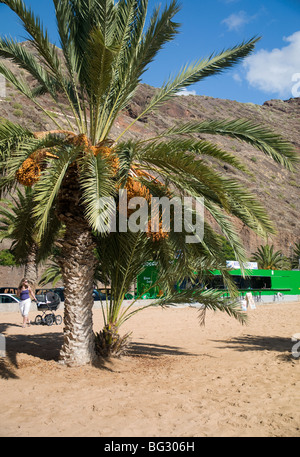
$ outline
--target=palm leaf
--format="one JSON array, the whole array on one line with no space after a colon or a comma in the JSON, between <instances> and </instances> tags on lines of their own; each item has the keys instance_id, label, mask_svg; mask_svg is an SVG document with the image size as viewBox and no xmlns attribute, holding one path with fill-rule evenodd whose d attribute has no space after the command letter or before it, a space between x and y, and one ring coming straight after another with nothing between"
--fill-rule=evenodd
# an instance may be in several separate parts
<instances>
[{"instance_id":1,"label":"palm leaf","mask_svg":"<svg viewBox=\"0 0 300 457\"><path fill-rule=\"evenodd\" d=\"M201 305L199 313L200 323L204 324L205 313L207 309L224 312L230 316L233 317L243 324L247 323L247 316L241 309L240 302L237 300L229 300L223 297L223 292L217 291L213 289L208 289L206 290L200 289L190 290L181 291L180 293L176 292L168 296L164 297L158 302L153 303L157 306L159 302L161 306L172 305L183 303L193 306L197 303Z\"/></svg>"},{"instance_id":2,"label":"palm leaf","mask_svg":"<svg viewBox=\"0 0 300 457\"><path fill-rule=\"evenodd\" d=\"M69 166L77 159L80 150L61 146L59 160L52 161L51 165L43 171L39 180L35 185L34 190L34 201L36 205L33 214L37 221L37 229L38 239L40 239L45 232L50 220L50 215L55 201Z\"/></svg>"},{"instance_id":3,"label":"palm leaf","mask_svg":"<svg viewBox=\"0 0 300 457\"><path fill-rule=\"evenodd\" d=\"M14 123L8 120L4 120L0 125L0 151L2 155L10 150L10 146L13 149L17 148L18 144L27 139L30 139L34 137L34 134L26 128L20 125L21 124Z\"/></svg>"},{"instance_id":4,"label":"palm leaf","mask_svg":"<svg viewBox=\"0 0 300 457\"><path fill-rule=\"evenodd\" d=\"M16 13L22 22L22 23L30 38L32 44L42 58L49 71L53 72L56 75L61 75L61 66L55 46L50 43L47 31L45 31L39 17L35 16L32 10L26 6L22 0L2 0L1 3L3 3L10 7L10 9Z\"/></svg>"},{"instance_id":5,"label":"palm leaf","mask_svg":"<svg viewBox=\"0 0 300 457\"><path fill-rule=\"evenodd\" d=\"M63 143L62 138L56 134L49 134L41 139L36 138L33 133L16 124L9 122L5 122L0 128L0 153L2 156L2 160L0 160L0 170L4 176L0 181L0 191L4 192L9 191L16 186L16 173L26 159L35 152L43 148L57 146Z\"/></svg>"},{"instance_id":6,"label":"palm leaf","mask_svg":"<svg viewBox=\"0 0 300 457\"><path fill-rule=\"evenodd\" d=\"M154 96L145 109L122 133L118 138L118 141L134 123L149 112L160 107L164 103L181 90L189 86L198 82L206 77L221 73L221 72L239 62L254 50L255 45L259 38L253 38L239 45L221 52L221 53L202 59L195 63L184 67L175 78L170 78Z\"/></svg>"},{"instance_id":7,"label":"palm leaf","mask_svg":"<svg viewBox=\"0 0 300 457\"><path fill-rule=\"evenodd\" d=\"M108 134L118 114L127 104L132 97L142 75L146 69L147 65L151 62L158 51L162 48L165 43L173 38L177 32L178 24L173 23L172 19L178 10L178 6L176 1L174 1L160 13L160 8L156 9L151 17L149 26L146 35L142 35L147 11L147 1L143 0L138 2L133 0L126 2L122 0L118 5L116 12L116 41L114 44L119 47L114 64L114 70L110 88L106 95L106 99L102 111L97 128L99 140L103 141Z\"/></svg>"},{"instance_id":8,"label":"palm leaf","mask_svg":"<svg viewBox=\"0 0 300 457\"><path fill-rule=\"evenodd\" d=\"M246 225L261 237L266 237L269 235L276 233L274 226L267 213L264 207L257 201L256 197L235 181L230 179L228 180L224 180L224 190L227 189L227 195L231 202L231 206L230 210L232 214L241 220Z\"/></svg>"},{"instance_id":9,"label":"palm leaf","mask_svg":"<svg viewBox=\"0 0 300 457\"><path fill-rule=\"evenodd\" d=\"M163 135L188 135L196 133L199 134L205 133L209 134L227 136L241 140L260 150L277 162L289 169L293 169L293 163L299 162L299 156L292 144L271 130L256 123L250 120L239 119L237 120L210 120L197 123L188 123L173 127L164 132Z\"/></svg>"},{"instance_id":10,"label":"palm leaf","mask_svg":"<svg viewBox=\"0 0 300 457\"><path fill-rule=\"evenodd\" d=\"M141 76L146 70L148 66L153 60L157 54L167 42L172 41L178 32L179 24L173 21L174 16L179 12L180 6L176 0L172 0L168 6L161 12L161 7L157 6L154 10L150 19L148 29L144 35L135 42L138 43L136 55L133 62L132 69L135 80L138 81ZM142 25L145 19L148 1L146 2L140 2L141 18L143 18Z\"/></svg>"},{"instance_id":11,"label":"palm leaf","mask_svg":"<svg viewBox=\"0 0 300 457\"><path fill-rule=\"evenodd\" d=\"M243 265L247 259L246 257L245 250L241 241L237 230L233 222L233 219L228 214L224 213L223 209L216 204L211 201L205 200L204 203L207 210L217 223L222 233L228 241L235 253L236 258L240 263L240 265Z\"/></svg>"},{"instance_id":12,"label":"palm leaf","mask_svg":"<svg viewBox=\"0 0 300 457\"><path fill-rule=\"evenodd\" d=\"M12 72L6 65L1 62L0 63L0 74L2 74L6 80L10 82L15 88L29 99L32 101L34 100L34 94L32 90L23 77L21 76L16 77Z\"/></svg>"},{"instance_id":13,"label":"palm leaf","mask_svg":"<svg viewBox=\"0 0 300 457\"><path fill-rule=\"evenodd\" d=\"M259 246L256 252L252 255L252 259L257 262L258 262L260 268L265 269L280 269L284 263L284 259L283 255L281 251L274 251L274 247L273 245L269 246L269 245L262 246L263 245Z\"/></svg>"},{"instance_id":14,"label":"palm leaf","mask_svg":"<svg viewBox=\"0 0 300 457\"><path fill-rule=\"evenodd\" d=\"M139 149L139 156L147 158L150 154L159 156L161 154L172 156L173 152L180 151L186 153L191 162L205 156L214 158L223 164L228 164L241 171L247 172L246 166L233 154L223 150L219 147L209 141L203 140L198 140L193 138L183 139L177 139L179 138L173 140L160 142L157 140L146 140L137 145L137 149Z\"/></svg>"},{"instance_id":15,"label":"palm leaf","mask_svg":"<svg viewBox=\"0 0 300 457\"><path fill-rule=\"evenodd\" d=\"M89 155L84 158L81 163L80 183L82 190L82 199L85 209L85 215L91 227L97 232L105 233L109 230L109 226L106 223L106 217L113 216L115 208L114 199L110 200L106 200L109 204L109 201L113 203L113 205L108 207L104 212L100 204L100 198L115 197L115 189L116 184L114 181L113 174L109 162L103 158L98 154L96 158L94 155Z\"/></svg>"},{"instance_id":16,"label":"palm leaf","mask_svg":"<svg viewBox=\"0 0 300 457\"><path fill-rule=\"evenodd\" d=\"M47 92L55 98L57 89L58 89L58 84L56 79L50 75L34 56L31 52L30 52L21 44L11 39L6 38L2 38L0 41L0 56L5 58L9 58L11 59L22 68L28 71L40 84L39 89L40 93L42 93L42 89L43 87L43 92Z\"/></svg>"},{"instance_id":17,"label":"palm leaf","mask_svg":"<svg viewBox=\"0 0 300 457\"><path fill-rule=\"evenodd\" d=\"M49 283L51 283L54 288L55 286L62 278L61 270L59 265L57 263L53 263L47 267L42 274L39 284L42 287Z\"/></svg>"}]
</instances>

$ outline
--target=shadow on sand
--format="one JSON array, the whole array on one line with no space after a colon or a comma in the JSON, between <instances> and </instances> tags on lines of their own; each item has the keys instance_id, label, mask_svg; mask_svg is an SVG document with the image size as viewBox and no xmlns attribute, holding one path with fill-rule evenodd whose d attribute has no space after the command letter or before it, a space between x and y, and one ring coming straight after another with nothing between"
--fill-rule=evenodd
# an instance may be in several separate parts
<instances>
[{"instance_id":1,"label":"shadow on sand","mask_svg":"<svg viewBox=\"0 0 300 457\"><path fill-rule=\"evenodd\" d=\"M130 356L146 356L154 358L167 355L178 356L197 356L198 354L186 352L181 349L181 348L173 346L153 344L154 343L140 343L132 342L129 347L128 354Z\"/></svg>"},{"instance_id":2,"label":"shadow on sand","mask_svg":"<svg viewBox=\"0 0 300 457\"><path fill-rule=\"evenodd\" d=\"M26 354L47 361L53 360L58 362L59 358L60 349L63 343L63 332L52 332L54 333L45 332L45 333L26 335L19 334L6 336L6 357L0 357L0 377L7 379L19 379L16 370L19 368L18 363L18 354ZM197 356L197 354L189 353L184 351L180 348L175 346L162 345L149 343L131 342L126 355L133 357L147 357L156 358L167 355L178 356ZM111 371L107 365L105 360L100 358L95 363L95 367ZM2 324L0 326L0 333L4 334L8 327L20 327L19 325L13 324Z\"/></svg>"},{"instance_id":3,"label":"shadow on sand","mask_svg":"<svg viewBox=\"0 0 300 457\"><path fill-rule=\"evenodd\" d=\"M229 340L213 340L218 343L222 343L222 348L226 347L232 349L242 352L251 351L267 351L274 352L278 353L278 357L282 360L286 361L295 360L292 356L291 352L293 344L291 338L275 336L244 335Z\"/></svg>"},{"instance_id":4,"label":"shadow on sand","mask_svg":"<svg viewBox=\"0 0 300 457\"><path fill-rule=\"evenodd\" d=\"M45 360L53 360L58 361L60 348L63 342L63 334L60 332L56 332L52 333L45 333L30 335L10 335L6 336L6 356L1 358L0 359L0 377L7 379L9 378L13 378L17 379L18 377L14 370L18 368L17 355L20 353L25 354ZM12 324L0 324L0 333L4 333L7 328L14 326L19 327L18 325Z\"/></svg>"}]
</instances>

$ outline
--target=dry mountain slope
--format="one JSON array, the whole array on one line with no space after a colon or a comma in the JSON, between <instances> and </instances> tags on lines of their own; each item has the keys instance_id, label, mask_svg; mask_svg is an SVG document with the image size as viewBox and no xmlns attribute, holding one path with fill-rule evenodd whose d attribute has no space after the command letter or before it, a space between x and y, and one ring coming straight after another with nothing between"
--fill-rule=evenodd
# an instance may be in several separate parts
<instances>
[{"instance_id":1,"label":"dry mountain slope","mask_svg":"<svg viewBox=\"0 0 300 457\"><path fill-rule=\"evenodd\" d=\"M259 151L244 143L230 138L220 137L211 138L224 148L235 153L245 164L251 173L250 177L233 169L230 165L220 169L220 171L231 177L238 179L246 187L256 194L267 210L277 229L277 235L270 239L268 243L274 243L275 247L282 250L286 255L290 255L294 243L300 241L300 224L299 220L300 204L300 167L292 173L284 169ZM294 98L286 101L278 100L266 101L262 106L249 103L245 104L230 100L216 99L211 97L191 96L176 97L167 103L156 113L136 123L134 135L153 135L159 130L169 127L179 121L199 121L207 119L230 119L245 118L262 124L281 134L293 144L300 153L300 98ZM132 103L128 108L127 115L134 117L141 113L142 108L155 89L145 85L141 85ZM240 232L248 253L254 252L262 240L249 231L246 227L240 226Z\"/></svg>"}]
</instances>

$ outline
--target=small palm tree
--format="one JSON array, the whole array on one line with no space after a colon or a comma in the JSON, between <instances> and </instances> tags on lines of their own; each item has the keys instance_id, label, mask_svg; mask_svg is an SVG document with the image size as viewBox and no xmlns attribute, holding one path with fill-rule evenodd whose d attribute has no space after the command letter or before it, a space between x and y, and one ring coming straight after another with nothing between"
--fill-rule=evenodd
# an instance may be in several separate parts
<instances>
[{"instance_id":1,"label":"small palm tree","mask_svg":"<svg viewBox=\"0 0 300 457\"><path fill-rule=\"evenodd\" d=\"M128 232L124 233L116 232L110 233L107 237L95 236L96 248L97 267L94 273L94 283L100 282L108 288L106 300L102 304L104 326L101 331L96 333L96 351L102 357L117 356L126 352L129 340L129 334L121 336L119 330L123 323L145 308L168 305L179 303L190 303L191 306L200 301L202 306L199 312L201 322L204 322L205 311L209 309L226 311L229 315L233 316L243 324L247 317L241 312L239 303L235 301L236 289L226 268L222 250L223 239L210 230L206 230L202 244L189 244L185 242L186 233L176 234L174 231L163 237L152 236L149 232L140 231L136 233ZM145 290L138 296L133 296L130 304L124 308L123 303L129 290L135 282L139 274L143 272L146 258L156 263L158 273L155 283L148 287L162 291L158 299L154 298L151 303L147 302L146 306L137 306L137 302L149 290ZM214 269L219 269L223 277L231 296L230 301L224 298L222 293L212 290L207 290L206 285L208 272ZM44 273L40 282L41 286L51 281L54 286L61 277L61 270L55 256L51 256L51 263ZM178 290L178 285L188 278L192 287L188 290Z\"/></svg>"},{"instance_id":2,"label":"small palm tree","mask_svg":"<svg viewBox=\"0 0 300 457\"><path fill-rule=\"evenodd\" d=\"M118 333L122 324L137 313L146 308L181 303L187 303L191 305L201 302L200 318L202 322L206 309L221 310L236 318L241 322L245 322L245 316L235 299L236 291L227 273L220 249L220 239L216 236L214 240L209 242L210 248L215 253L209 252L204 245L208 240L207 236L204 237L204 244L187 244L183 235L172 232L166 237L157 239L144 232L111 233L108 238L98 237L97 241L98 265L96 279L109 286L110 293L103 308L104 328L96 336L96 343L97 349L101 356L120 355L127 345L128 334L123 337ZM139 295L135 296L127 307L122 306L127 292L145 268L145 256L156 264L157 274L155 281L148 287L162 291L159 298L155 298L144 306L137 306L137 302L149 290L145 290ZM203 273L218 267L223 275L231 293L231 301L222 297L222 293L204 288L206 280ZM178 285L188 278L192 287L188 290L178 290Z\"/></svg>"},{"instance_id":3,"label":"small palm tree","mask_svg":"<svg viewBox=\"0 0 300 457\"><path fill-rule=\"evenodd\" d=\"M42 240L38 240L37 233L35 226L36 222L33 216L32 212L34 205L32 188L26 186L24 192L17 188L15 195L10 195L10 199L2 199L0 210L0 241L6 239L12 241L11 251L19 266L24 266L24 275L31 283L34 289L37 284L38 278L38 267L39 263L47 259L51 252L52 246L60 228L60 224L53 215L51 226L49 223L48 228L43 237Z\"/></svg>"},{"instance_id":4,"label":"small palm tree","mask_svg":"<svg viewBox=\"0 0 300 457\"><path fill-rule=\"evenodd\" d=\"M144 73L162 47L178 34L178 24L173 20L179 9L177 1L173 0L164 9L156 8L145 28L148 0L64 0L53 0L60 39L61 51L49 41L49 37L40 20L21 0L2 0L4 4L17 14L30 38L32 52L13 39L0 38L0 57L10 59L32 76L36 83L32 88L21 75L16 76L2 60L0 64L0 73L20 92L41 110L56 126L56 131L32 132L20 125L5 121L0 126L1 169L3 177L1 183L2 192L13 189L16 183L33 187L37 233L40 240L51 223L51 214L55 211L56 218L66 226L59 259L65 290L65 329L61 358L67 365L79 365L91 362L95 356L95 346L92 322L92 296L94 272L96 265L94 253L95 244L93 232L104 229L98 198L111 196L117 200L117 189L125 188L137 195L157 195L163 185L166 196L171 188L178 196L205 197L205 206L234 250L238 261L245 258L244 251L230 216L235 216L261 235L272 233L273 228L264 210L255 198L234 181L227 179L209 166L204 158L211 157L245 171L245 168L234 155L224 151L211 142L197 139L197 135L204 133L229 136L249 143L290 169L296 160L296 153L292 146L279 136L259 125L247 120L207 121L177 125L146 141L125 141L125 133L143 116L158 108L180 90L209 76L217 74L239 62L252 52L258 39L253 39L187 66L175 77L170 79L157 91L144 110L117 138L111 138L111 130L120 111L128 105ZM43 106L40 96L46 94L50 96L56 111L60 110L69 125L68 132L53 114ZM75 118L72 123L64 110L67 105ZM207 242L214 237L209 231Z\"/></svg>"},{"instance_id":5,"label":"small palm tree","mask_svg":"<svg viewBox=\"0 0 300 457\"><path fill-rule=\"evenodd\" d=\"M299 268L300 266L300 243L295 243L295 244L291 261L292 261L292 268Z\"/></svg>"},{"instance_id":6,"label":"small palm tree","mask_svg":"<svg viewBox=\"0 0 300 457\"><path fill-rule=\"evenodd\" d=\"M281 251L274 251L274 246L265 245L265 246L261 245L253 255L252 260L258 263L259 268L269 270L273 270L282 269L285 259Z\"/></svg>"}]
</instances>

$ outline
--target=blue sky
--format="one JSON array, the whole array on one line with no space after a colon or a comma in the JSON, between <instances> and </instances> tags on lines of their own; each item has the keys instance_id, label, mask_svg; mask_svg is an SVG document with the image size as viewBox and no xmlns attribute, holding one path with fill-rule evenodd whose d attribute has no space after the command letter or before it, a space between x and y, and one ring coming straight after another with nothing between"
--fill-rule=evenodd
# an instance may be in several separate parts
<instances>
[{"instance_id":1,"label":"blue sky","mask_svg":"<svg viewBox=\"0 0 300 457\"><path fill-rule=\"evenodd\" d=\"M287 99L293 96L300 96L300 0L181 0L182 9L176 17L177 22L181 23L181 32L174 41L168 44L145 75L143 82L158 87L172 74L177 73L184 64L193 62L212 53L235 45L256 35L262 37L253 54L241 64L218 76L208 78L188 89L191 93L260 104L271 98ZM59 44L56 31L52 0L25 0L41 17L43 23L47 28L53 42ZM21 41L26 38L17 18L6 6L0 4L0 36L9 35ZM158 2L165 6L166 1L149 0L149 13Z\"/></svg>"}]
</instances>

